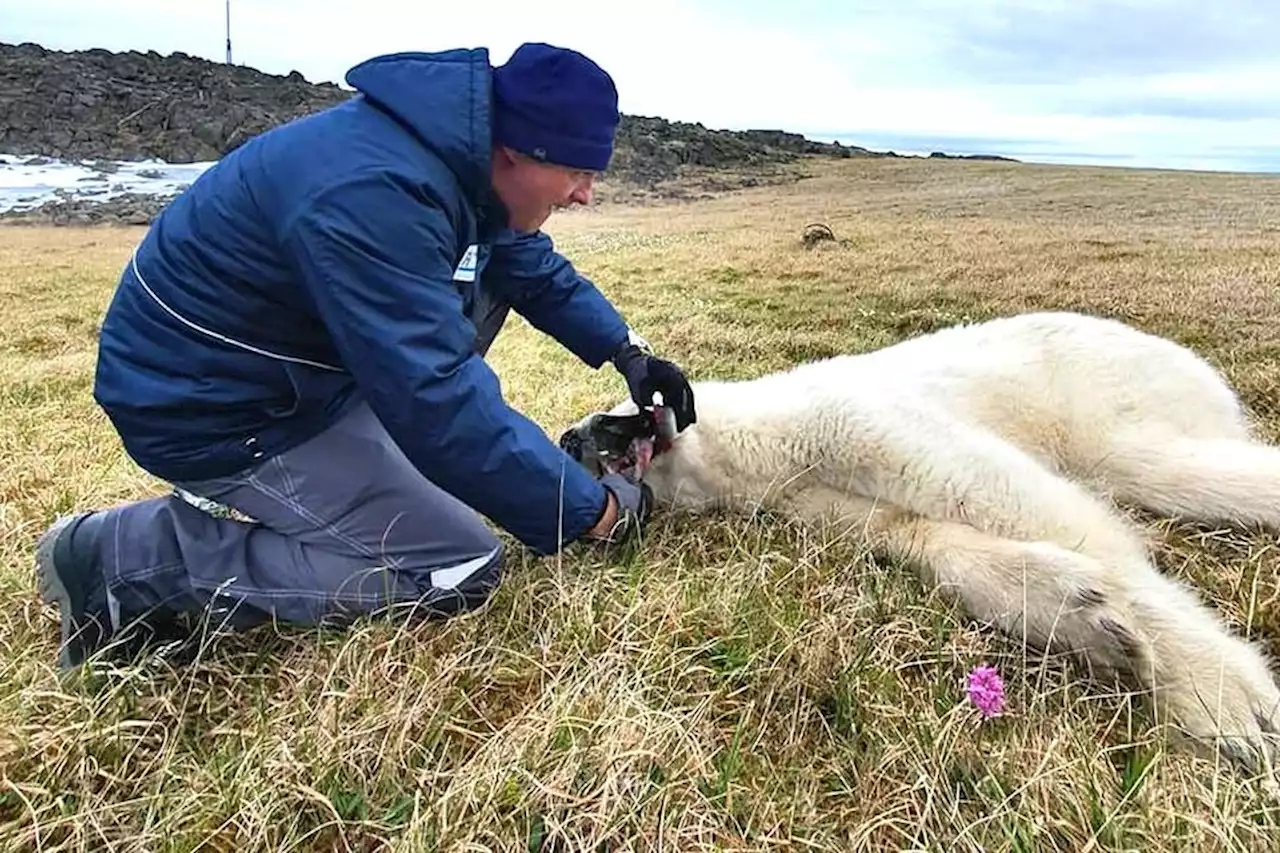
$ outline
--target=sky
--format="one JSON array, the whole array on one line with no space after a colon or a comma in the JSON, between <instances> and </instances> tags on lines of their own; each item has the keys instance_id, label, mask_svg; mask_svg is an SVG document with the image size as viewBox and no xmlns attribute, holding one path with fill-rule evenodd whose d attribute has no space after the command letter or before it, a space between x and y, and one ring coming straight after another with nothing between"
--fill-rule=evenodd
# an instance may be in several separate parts
<instances>
[{"instance_id":1,"label":"sky","mask_svg":"<svg viewBox=\"0 0 1280 853\"><path fill-rule=\"evenodd\" d=\"M496 65L524 41L542 41L578 49L600 63L617 81L622 112L704 123L707 127L784 129L819 139L902 153L1002 154L1029 161L1194 169L1280 172L1280 0L727 0L648 0L610 5L600 0L440 3L381 0L231 0L232 61L273 73L301 72L308 80L342 82L346 69L370 56L393 51L488 47ZM0 42L34 41L48 48L179 51L220 61L226 58L225 0L0 0Z\"/></svg>"}]
</instances>

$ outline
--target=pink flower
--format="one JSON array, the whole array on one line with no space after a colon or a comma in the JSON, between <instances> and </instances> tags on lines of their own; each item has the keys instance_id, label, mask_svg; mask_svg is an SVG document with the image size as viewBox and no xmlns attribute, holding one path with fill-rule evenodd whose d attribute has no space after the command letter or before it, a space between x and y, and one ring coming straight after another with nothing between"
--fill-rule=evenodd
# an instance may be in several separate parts
<instances>
[{"instance_id":1,"label":"pink flower","mask_svg":"<svg viewBox=\"0 0 1280 853\"><path fill-rule=\"evenodd\" d=\"M967 687L968 697L983 714L984 719L999 715L1004 708L1004 693L1002 681L996 669L990 666L984 665L976 668L969 673Z\"/></svg>"}]
</instances>

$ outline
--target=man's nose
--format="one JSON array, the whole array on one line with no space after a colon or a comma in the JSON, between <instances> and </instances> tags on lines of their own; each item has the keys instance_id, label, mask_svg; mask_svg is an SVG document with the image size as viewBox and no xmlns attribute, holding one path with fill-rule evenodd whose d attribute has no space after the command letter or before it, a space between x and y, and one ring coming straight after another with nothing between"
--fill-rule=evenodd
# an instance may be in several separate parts
<instances>
[{"instance_id":1,"label":"man's nose","mask_svg":"<svg viewBox=\"0 0 1280 853\"><path fill-rule=\"evenodd\" d=\"M570 196L571 202L583 205L589 205L593 197L594 175L587 175L576 185Z\"/></svg>"}]
</instances>

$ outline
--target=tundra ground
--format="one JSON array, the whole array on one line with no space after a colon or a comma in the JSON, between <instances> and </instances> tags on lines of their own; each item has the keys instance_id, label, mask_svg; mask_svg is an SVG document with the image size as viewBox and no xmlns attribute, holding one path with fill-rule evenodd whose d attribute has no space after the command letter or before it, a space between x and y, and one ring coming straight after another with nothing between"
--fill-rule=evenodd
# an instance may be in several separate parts
<instances>
[{"instance_id":1,"label":"tundra ground","mask_svg":"<svg viewBox=\"0 0 1280 853\"><path fill-rule=\"evenodd\" d=\"M872 559L858 543L769 518L655 518L642 551L614 563L582 549L540 561L513 549L503 586L481 613L422 627L371 623L342 634L265 630L219 641L178 669L156 660L63 684L54 672L56 624L37 600L30 565L36 536L59 512L138 498L163 488L131 465L91 396L96 325L140 229L4 227L0 241L0 848L18 850L831 850L1266 850L1280 831L1280 809L1224 769L1185 753L1147 718L1141 701L1096 690L1062 661L1035 657L969 623L904 568ZM616 302L640 333L697 377L749 376L815 357L876 347L943 325L1030 309L1067 308L1121 318L1194 347L1226 372L1269 439L1280 437L1280 178L980 163L856 159L811 166L812 178L691 203L599 206L552 220L559 247ZM1162 569L1193 581L1235 628L1280 654L1280 556L1271 537L1163 523L1149 530ZM510 402L556 434L586 411L615 403L624 386L610 368L595 374L519 320L512 320L490 356ZM1008 690L1005 714L985 722L964 695L964 676L979 663L997 666ZM835 238L805 247L800 235L811 222L827 223Z\"/></svg>"}]
</instances>

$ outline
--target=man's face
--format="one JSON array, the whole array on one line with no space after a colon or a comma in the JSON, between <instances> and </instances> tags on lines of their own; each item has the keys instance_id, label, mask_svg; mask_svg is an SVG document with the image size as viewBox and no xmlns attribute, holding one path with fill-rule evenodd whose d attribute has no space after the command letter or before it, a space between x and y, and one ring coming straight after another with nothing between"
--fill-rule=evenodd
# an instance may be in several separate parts
<instances>
[{"instance_id":1,"label":"man's face","mask_svg":"<svg viewBox=\"0 0 1280 853\"><path fill-rule=\"evenodd\" d=\"M577 204L587 205L591 202L596 173L538 161L505 147L496 146L493 155L493 182L495 190L510 214L510 226L517 231L534 232L542 226L554 210Z\"/></svg>"}]
</instances>

